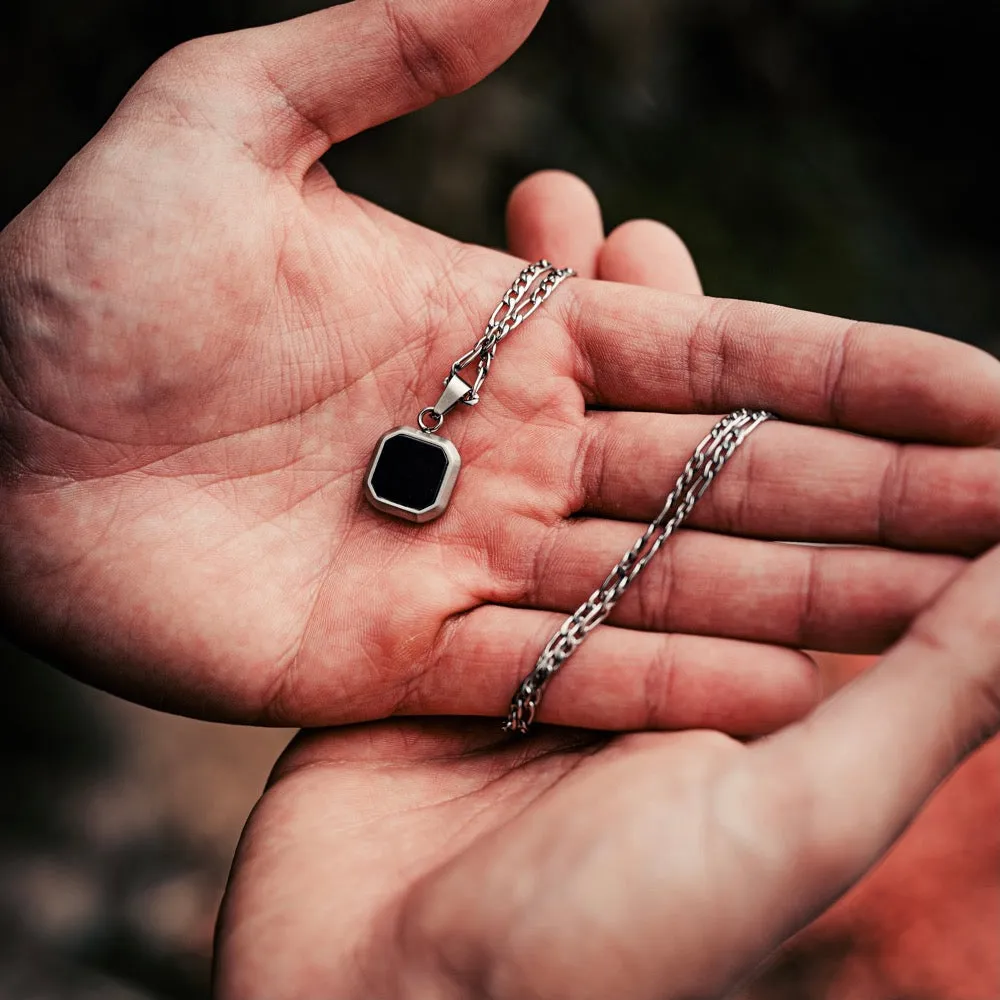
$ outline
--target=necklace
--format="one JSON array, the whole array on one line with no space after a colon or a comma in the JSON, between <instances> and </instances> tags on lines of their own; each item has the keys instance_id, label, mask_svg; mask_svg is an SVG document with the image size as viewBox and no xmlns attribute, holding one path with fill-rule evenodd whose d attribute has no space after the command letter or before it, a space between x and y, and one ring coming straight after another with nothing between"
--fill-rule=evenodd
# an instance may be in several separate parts
<instances>
[{"instance_id":1,"label":"necklace","mask_svg":"<svg viewBox=\"0 0 1000 1000\"><path fill-rule=\"evenodd\" d=\"M524 678L513 696L504 729L509 732L527 734L547 685L593 629L604 621L629 587L653 558L662 546L681 526L722 469L747 437L763 423L776 418L774 414L761 410L740 409L721 419L698 445L667 498L659 514L613 568L599 588L570 615L548 641L531 672Z\"/></svg>"},{"instance_id":2,"label":"necklace","mask_svg":"<svg viewBox=\"0 0 1000 1000\"><path fill-rule=\"evenodd\" d=\"M380 511L416 523L428 522L441 515L447 507L461 467L461 458L453 442L438 435L447 414L459 404L475 406L500 342L516 329L542 305L562 282L574 274L573 269L556 267L542 259L522 270L490 317L483 335L472 348L453 363L443 383L444 389L436 403L421 410L417 418L417 427L399 426L383 435L376 446L365 477L365 494L371 504ZM475 362L477 366L471 385L459 374Z\"/></svg>"},{"instance_id":3,"label":"necklace","mask_svg":"<svg viewBox=\"0 0 1000 1000\"><path fill-rule=\"evenodd\" d=\"M500 342L531 316L574 271L541 260L523 269L493 312L478 343L452 364L438 402L419 411L416 427L400 426L385 433L377 444L365 477L365 495L376 509L409 521L425 523L441 515L448 505L462 462L454 443L438 435L446 416L459 404L475 406ZM775 415L763 410L739 409L721 419L697 447L665 501L660 512L592 594L567 618L546 644L531 672L523 679L513 696L504 730L527 734L548 684L594 628L600 625L663 545L687 519L696 504L748 435ZM471 384L459 374L474 363L478 366Z\"/></svg>"}]
</instances>

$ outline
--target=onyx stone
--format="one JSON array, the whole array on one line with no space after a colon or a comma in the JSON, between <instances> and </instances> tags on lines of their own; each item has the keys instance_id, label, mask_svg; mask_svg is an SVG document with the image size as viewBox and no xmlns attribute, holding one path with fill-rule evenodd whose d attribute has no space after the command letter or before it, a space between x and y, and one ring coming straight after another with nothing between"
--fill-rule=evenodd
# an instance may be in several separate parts
<instances>
[{"instance_id":1,"label":"onyx stone","mask_svg":"<svg viewBox=\"0 0 1000 1000\"><path fill-rule=\"evenodd\" d=\"M369 499L380 509L409 519L429 520L442 512L449 498L459 464L458 453L451 442L411 428L398 428L382 438L368 476Z\"/></svg>"}]
</instances>

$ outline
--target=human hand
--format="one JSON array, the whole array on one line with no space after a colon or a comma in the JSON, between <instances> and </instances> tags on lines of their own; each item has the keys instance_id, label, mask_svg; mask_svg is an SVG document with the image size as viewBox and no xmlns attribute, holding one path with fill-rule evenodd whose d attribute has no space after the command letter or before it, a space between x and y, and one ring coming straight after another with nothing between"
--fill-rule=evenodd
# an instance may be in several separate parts
<instances>
[{"instance_id":1,"label":"human hand","mask_svg":"<svg viewBox=\"0 0 1000 1000\"><path fill-rule=\"evenodd\" d=\"M407 713L498 714L560 617L587 595L637 533L716 414L738 406L770 407L789 419L755 434L700 506L693 531L679 536L578 655L544 702L543 720L598 727L705 726L758 734L802 713L815 696L809 661L785 645L863 651L883 648L963 564L998 538L999 456L990 452L899 444L857 436L977 446L1000 435L1000 368L988 356L937 337L753 305L575 279L503 347L479 408L448 423L465 459L461 482L445 518L421 527L393 522L365 506L359 481L377 437L433 399L442 372L470 343L522 262L432 233L338 189L317 158L332 143L479 79L519 44L542 9L543 0L384 2L360 0L283 24L191 43L167 55L139 81L105 128L0 238L3 466L2 598L7 626L82 677L139 701L206 717L316 725ZM864 549L776 546L772 539L851 543Z\"/></svg>"},{"instance_id":2,"label":"human hand","mask_svg":"<svg viewBox=\"0 0 1000 1000\"><path fill-rule=\"evenodd\" d=\"M999 548L969 568L873 670L842 689L805 720L747 745L707 730L615 737L542 727L528 740L504 740L488 722L395 722L301 735L286 752L243 834L217 933L217 996L222 1000L349 998L625 998L632 1000L723 996L781 944L856 882L897 838L941 779L974 747L1000 729L1000 552Z\"/></svg>"}]
</instances>

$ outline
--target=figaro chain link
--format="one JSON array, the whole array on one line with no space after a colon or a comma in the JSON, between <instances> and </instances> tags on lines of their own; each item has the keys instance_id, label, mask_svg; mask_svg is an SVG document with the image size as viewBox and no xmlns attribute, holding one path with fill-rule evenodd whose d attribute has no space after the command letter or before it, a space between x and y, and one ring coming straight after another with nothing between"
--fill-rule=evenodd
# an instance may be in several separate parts
<instances>
[{"instance_id":1,"label":"figaro chain link","mask_svg":"<svg viewBox=\"0 0 1000 1000\"><path fill-rule=\"evenodd\" d=\"M740 409L721 419L697 447L657 516L611 571L601 585L562 625L545 646L532 671L523 679L512 700L509 713L503 728L508 732L527 733L548 683L581 644L589 633L606 619L625 592L663 545L683 523L726 463L749 434L775 415L761 410Z\"/></svg>"},{"instance_id":2,"label":"figaro chain link","mask_svg":"<svg viewBox=\"0 0 1000 1000\"><path fill-rule=\"evenodd\" d=\"M517 277L492 314L486 326L484 334L472 349L453 363L451 370L454 375L478 358L478 367L471 394L466 402L473 406L478 400L478 394L488 374L499 343L516 329L542 305L562 282L575 273L571 268L558 268L544 259L525 268ZM539 276L540 281L532 288Z\"/></svg>"},{"instance_id":3,"label":"figaro chain link","mask_svg":"<svg viewBox=\"0 0 1000 1000\"><path fill-rule=\"evenodd\" d=\"M489 373L499 343L533 314L567 278L575 276L572 268L559 268L544 259L524 268L513 282L488 320L484 333L474 347L453 362L448 376L444 381L445 387L455 386L454 392L444 394L434 407L425 407L418 416L418 423L423 430L433 433L439 429L448 410L458 402L471 406L479 403L479 393ZM475 361L477 365L476 376L470 384L458 374Z\"/></svg>"}]
</instances>

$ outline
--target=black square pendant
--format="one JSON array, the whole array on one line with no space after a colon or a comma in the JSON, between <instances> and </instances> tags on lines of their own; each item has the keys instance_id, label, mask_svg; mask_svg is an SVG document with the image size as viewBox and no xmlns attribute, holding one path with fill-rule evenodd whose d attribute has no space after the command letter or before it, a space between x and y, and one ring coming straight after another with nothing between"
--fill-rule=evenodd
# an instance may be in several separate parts
<instances>
[{"instance_id":1,"label":"black square pendant","mask_svg":"<svg viewBox=\"0 0 1000 1000\"><path fill-rule=\"evenodd\" d=\"M399 427L384 435L375 450L365 481L367 498L377 509L411 521L424 522L431 520L443 513L451 494L461 463L457 450L451 441L414 428Z\"/></svg>"}]
</instances>

